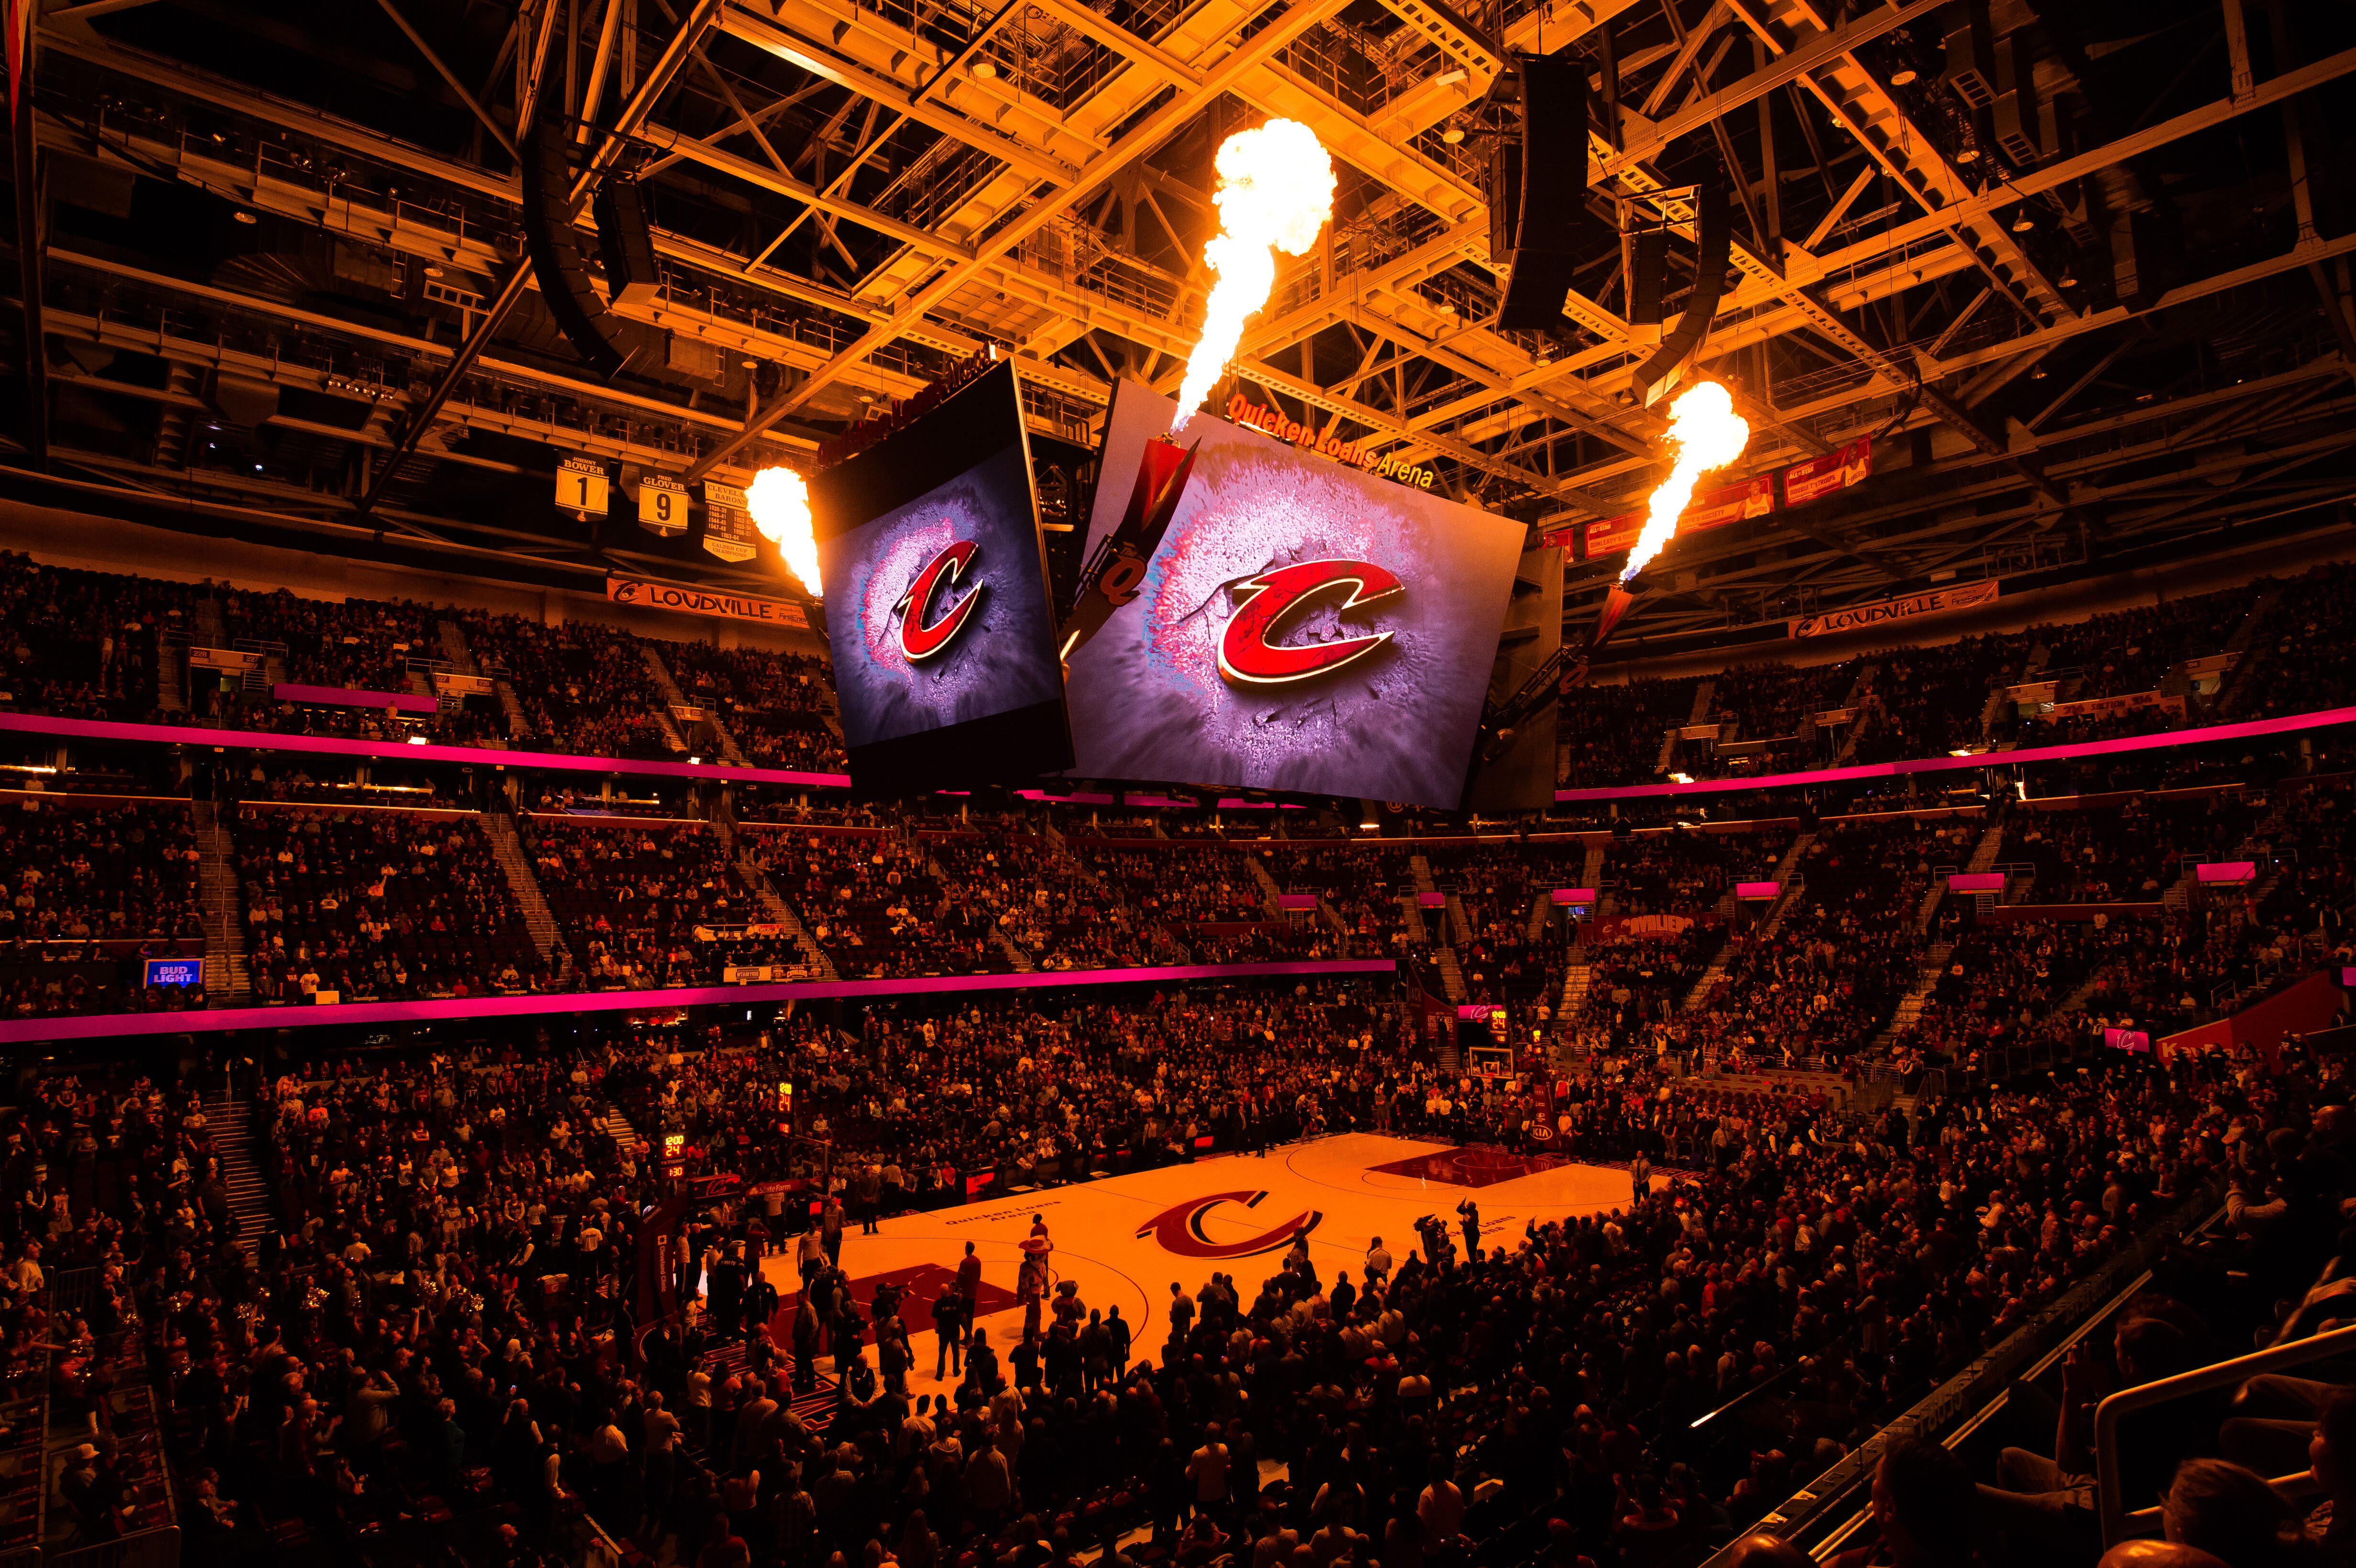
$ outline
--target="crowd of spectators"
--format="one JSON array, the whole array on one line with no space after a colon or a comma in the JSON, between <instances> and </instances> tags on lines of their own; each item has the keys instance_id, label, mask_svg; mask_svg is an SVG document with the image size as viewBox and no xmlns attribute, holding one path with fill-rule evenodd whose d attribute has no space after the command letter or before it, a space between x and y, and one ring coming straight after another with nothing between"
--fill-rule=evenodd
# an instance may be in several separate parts
<instances>
[{"instance_id":1,"label":"crowd of spectators","mask_svg":"<svg viewBox=\"0 0 2356 1568\"><path fill-rule=\"evenodd\" d=\"M669 760L678 749L657 713L663 702L637 641L624 632L579 621L548 627L512 614L469 613L463 618L464 631L479 668L513 689L530 731L516 742L534 750L648 760Z\"/></svg>"},{"instance_id":2,"label":"crowd of spectators","mask_svg":"<svg viewBox=\"0 0 2356 1568\"><path fill-rule=\"evenodd\" d=\"M410 664L442 659L435 609L408 601L390 603L354 599L337 601L302 597L284 589L270 592L226 588L218 594L222 624L233 646L249 642L282 646L285 679L294 683L355 690L399 693L411 691Z\"/></svg>"},{"instance_id":3,"label":"crowd of spectators","mask_svg":"<svg viewBox=\"0 0 2356 1568\"><path fill-rule=\"evenodd\" d=\"M519 839L584 983L594 988L632 990L717 983L725 965L799 965L802 955L788 935L749 929L769 923L766 912L734 864L723 834L708 823L616 823L585 816L528 816L519 822Z\"/></svg>"},{"instance_id":4,"label":"crowd of spectators","mask_svg":"<svg viewBox=\"0 0 2356 1568\"><path fill-rule=\"evenodd\" d=\"M74 1369L51 1392L90 1413L93 1445L47 1484L76 1546L144 1528L156 1514L131 1484L132 1383L156 1389L187 1551L202 1563L289 1548L524 1565L563 1545L578 1515L655 1561L737 1567L854 1561L1147 1563L1505 1561L1666 1563L1740 1535L1796 1488L2145 1236L2155 1279L2116 1332L2117 1373L2134 1382L2228 1354L2233 1281L2292 1296L2337 1247L2348 1085L2339 1059L2220 1052L1997 1085L1842 1125L1820 1093L1665 1078L1571 1074L1483 1113L1588 1161L1646 1160L1662 1178L1609 1213L1421 1236L1331 1275L1293 1256L1188 1283L1115 1354L1072 1325L955 1370L931 1364L922 1300L849 1301L838 1208L802 1248L810 1322L782 1313L766 1254L803 1227L799 1206L728 1200L669 1219L654 1146L677 1147L688 1175L729 1169L822 1195L819 1164L776 1136L776 1081L808 1085L796 1119L833 1139L839 1197L862 1214L958 1201L971 1180L1051 1183L1183 1157L1202 1136L1230 1147L1464 1115L1404 1017L1346 987L1322 994L870 1008L846 1035L802 1016L756 1040L653 1038L247 1072L229 1107L144 1080L40 1076L4 1122L13 1202L0 1206L0 1305L17 1375L52 1344ZM2195 1485L2312 1432L2206 1415L2119 1456L2131 1504L2169 1492L2170 1537L2220 1545L2230 1568L2298 1568L2299 1556L2249 1555ZM2101 1339L2072 1364L2056 1455L2006 1449L1955 1528L2029 1555L2089 1548L2083 1524L2053 1503L2088 1469L2083 1417ZM251 1256L238 1249L215 1116L246 1115L274 1212ZM1772 1448L1694 1442L1701 1416L1772 1383L1783 1424ZM692 1310L644 1321L636 1282L642 1227L675 1232L660 1276ZM2159 1251L2187 1200L2229 1189L2222 1232ZM48 1282L86 1269L86 1321L55 1309ZM1901 1486L1870 1528L1897 1532L1922 1499ZM2283 1331L2307 1332L2337 1304L2312 1296ZM2266 1540L2297 1535L2297 1509L2274 1504ZM647 1140L615 1140L611 1105ZM810 1397L821 1360L839 1386Z\"/></svg>"},{"instance_id":5,"label":"crowd of spectators","mask_svg":"<svg viewBox=\"0 0 2356 1568\"><path fill-rule=\"evenodd\" d=\"M143 721L153 717L156 705L159 638L166 633L186 631L193 592L183 584L114 573L102 573L43 565L20 553L0 551L0 702L12 709L59 717Z\"/></svg>"},{"instance_id":6,"label":"crowd of spectators","mask_svg":"<svg viewBox=\"0 0 2356 1568\"><path fill-rule=\"evenodd\" d=\"M814 657L746 647L723 650L707 644L664 642L657 645L677 684L691 702L707 705L716 711L746 758L753 765L802 771L842 772L848 762L828 718L832 703L830 678L823 662Z\"/></svg>"},{"instance_id":7,"label":"crowd of spectators","mask_svg":"<svg viewBox=\"0 0 2356 1568\"><path fill-rule=\"evenodd\" d=\"M145 957L198 954L204 933L198 897L198 853L187 805L184 802L59 800L26 793L0 798L0 1011L12 1018L64 1013L166 1009L201 1005L200 988L145 987L138 967Z\"/></svg>"},{"instance_id":8,"label":"crowd of spectators","mask_svg":"<svg viewBox=\"0 0 2356 1568\"><path fill-rule=\"evenodd\" d=\"M470 997L531 989L547 976L545 955L536 951L513 890L476 815L465 812L431 813L377 808L337 809L250 803L236 808L231 826L235 877L242 890L248 972L257 1001L308 1001L323 991L354 1000Z\"/></svg>"},{"instance_id":9,"label":"crowd of spectators","mask_svg":"<svg viewBox=\"0 0 2356 1568\"><path fill-rule=\"evenodd\" d=\"M1690 677L1669 680L1643 677L1618 684L1577 686L1563 690L1558 721L1558 787L1605 787L1656 778L1664 738L1668 730L1690 719L1696 679Z\"/></svg>"},{"instance_id":10,"label":"crowd of spectators","mask_svg":"<svg viewBox=\"0 0 2356 1568\"><path fill-rule=\"evenodd\" d=\"M845 978L884 978L923 975L1003 973L1012 969L1012 955L992 938L993 930L1016 900L991 848L967 859L966 846L934 843L909 833L856 830L806 832L753 830L739 838L746 858L765 871L773 889L796 911L805 928ZM957 860L947 887L933 869L943 853Z\"/></svg>"}]
</instances>

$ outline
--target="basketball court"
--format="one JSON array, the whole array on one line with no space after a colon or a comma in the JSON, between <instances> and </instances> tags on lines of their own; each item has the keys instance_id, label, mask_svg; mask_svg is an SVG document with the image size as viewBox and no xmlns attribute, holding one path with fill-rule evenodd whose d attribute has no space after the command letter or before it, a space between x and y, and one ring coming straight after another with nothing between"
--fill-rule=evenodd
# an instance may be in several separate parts
<instances>
[{"instance_id":1,"label":"basketball court","mask_svg":"<svg viewBox=\"0 0 2356 1568\"><path fill-rule=\"evenodd\" d=\"M937 1349L927 1308L972 1242L984 1272L978 1322L1001 1354L1022 1339L1024 1315L1015 1291L1023 1245L1035 1214L1049 1229L1052 1284L1076 1280L1082 1302L1098 1311L1116 1307L1132 1327L1133 1359L1160 1359L1173 1281L1193 1294L1215 1271L1233 1275L1247 1302L1302 1232L1323 1281L1345 1268L1356 1276L1376 1235L1400 1263L1417 1247L1416 1219L1436 1214L1461 1245L1457 1204L1471 1198L1479 1208L1485 1245L1517 1245L1526 1225L1627 1207L1632 1192L1626 1169L1355 1132L1286 1147L1266 1156L1232 1155L884 1221L874 1237L846 1229L841 1263L862 1304L886 1280L903 1288L917 1368L911 1390L927 1391ZM764 1270L787 1300L775 1325L787 1340L799 1280L788 1254L766 1259Z\"/></svg>"}]
</instances>

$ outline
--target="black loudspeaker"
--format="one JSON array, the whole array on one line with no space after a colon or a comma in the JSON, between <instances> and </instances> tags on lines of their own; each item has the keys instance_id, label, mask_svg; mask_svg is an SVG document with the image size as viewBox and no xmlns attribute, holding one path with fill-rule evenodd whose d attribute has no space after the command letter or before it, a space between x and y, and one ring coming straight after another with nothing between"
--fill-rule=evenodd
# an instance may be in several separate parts
<instances>
[{"instance_id":1,"label":"black loudspeaker","mask_svg":"<svg viewBox=\"0 0 2356 1568\"><path fill-rule=\"evenodd\" d=\"M658 269L640 187L635 177L609 174L600 184L593 204L611 307L653 304L659 293Z\"/></svg>"},{"instance_id":2,"label":"black loudspeaker","mask_svg":"<svg viewBox=\"0 0 2356 1568\"><path fill-rule=\"evenodd\" d=\"M1627 319L1632 326L1658 327L1663 322L1663 304L1667 260L1667 229L1658 227L1641 229L1633 236L1631 247Z\"/></svg>"},{"instance_id":3,"label":"black loudspeaker","mask_svg":"<svg viewBox=\"0 0 2356 1568\"><path fill-rule=\"evenodd\" d=\"M565 130L558 117L536 115L522 149L522 217L527 250L546 310L580 356L601 379L610 381L620 373L628 357L608 339L601 325L609 313L592 286L568 209L571 182Z\"/></svg>"},{"instance_id":4,"label":"black loudspeaker","mask_svg":"<svg viewBox=\"0 0 2356 1568\"><path fill-rule=\"evenodd\" d=\"M1651 406L1676 384L1685 363L1699 347L1716 314L1730 257L1731 229L1728 198L1722 186L1702 186L1698 198L1697 272L1694 284L1676 326L1665 335L1660 346L1635 372L1633 386L1644 406Z\"/></svg>"},{"instance_id":5,"label":"black loudspeaker","mask_svg":"<svg viewBox=\"0 0 2356 1568\"><path fill-rule=\"evenodd\" d=\"M1588 78L1583 61L1568 49L1554 55L1522 57L1522 134L1517 151L1518 179L1501 182L1509 187L1514 213L1510 268L1497 325L1507 329L1545 330L1564 325L1561 308L1570 287L1587 220Z\"/></svg>"},{"instance_id":6,"label":"black loudspeaker","mask_svg":"<svg viewBox=\"0 0 2356 1568\"><path fill-rule=\"evenodd\" d=\"M1501 137L1491 144L1487 196L1489 204L1491 256L1502 265L1511 265L1521 213L1522 160L1520 142Z\"/></svg>"}]
</instances>

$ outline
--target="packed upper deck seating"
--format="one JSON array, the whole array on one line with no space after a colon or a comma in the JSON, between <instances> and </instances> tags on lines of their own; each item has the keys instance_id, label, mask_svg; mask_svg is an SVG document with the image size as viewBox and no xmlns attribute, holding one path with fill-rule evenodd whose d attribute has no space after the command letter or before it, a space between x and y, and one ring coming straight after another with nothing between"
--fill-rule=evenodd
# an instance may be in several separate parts
<instances>
[{"instance_id":1,"label":"packed upper deck seating","mask_svg":"<svg viewBox=\"0 0 2356 1568\"><path fill-rule=\"evenodd\" d=\"M605 824L592 818L541 816L519 823L519 837L545 899L586 984L599 988L638 989L715 983L725 965L799 964L800 955L787 936L744 930L767 923L766 912L734 864L721 833L703 822Z\"/></svg>"},{"instance_id":2,"label":"packed upper deck seating","mask_svg":"<svg viewBox=\"0 0 2356 1568\"><path fill-rule=\"evenodd\" d=\"M840 744L827 720L832 697L825 666L817 658L745 647L722 650L706 644L665 642L658 647L681 690L692 701L713 705L748 761L755 765L801 771L840 772L847 765Z\"/></svg>"},{"instance_id":3,"label":"packed upper deck seating","mask_svg":"<svg viewBox=\"0 0 2356 1568\"><path fill-rule=\"evenodd\" d=\"M144 985L123 979L140 958L198 952L203 935L193 829L186 802L145 800L115 804L86 799L57 800L25 793L0 797L0 1010L9 1017L200 1005L202 997L147 995Z\"/></svg>"},{"instance_id":4,"label":"packed upper deck seating","mask_svg":"<svg viewBox=\"0 0 2356 1568\"><path fill-rule=\"evenodd\" d=\"M547 978L545 955L536 951L511 886L475 815L249 804L237 808L231 826L236 880L241 888L248 967L257 1001L303 1001L324 990L353 1000L469 997L533 988Z\"/></svg>"},{"instance_id":5,"label":"packed upper deck seating","mask_svg":"<svg viewBox=\"0 0 2356 1568\"><path fill-rule=\"evenodd\" d=\"M517 743L534 750L656 760L669 759L676 751L656 713L662 701L637 642L623 632L578 621L546 628L515 615L474 614L465 618L465 634L479 667L512 688L530 731Z\"/></svg>"},{"instance_id":6,"label":"packed upper deck seating","mask_svg":"<svg viewBox=\"0 0 2356 1568\"><path fill-rule=\"evenodd\" d=\"M44 565L18 553L0 552L0 684L6 688L0 704L16 710L73 718L145 721L155 718L157 700L157 652L163 634L187 631L191 592L186 585L122 574L95 572Z\"/></svg>"}]
</instances>

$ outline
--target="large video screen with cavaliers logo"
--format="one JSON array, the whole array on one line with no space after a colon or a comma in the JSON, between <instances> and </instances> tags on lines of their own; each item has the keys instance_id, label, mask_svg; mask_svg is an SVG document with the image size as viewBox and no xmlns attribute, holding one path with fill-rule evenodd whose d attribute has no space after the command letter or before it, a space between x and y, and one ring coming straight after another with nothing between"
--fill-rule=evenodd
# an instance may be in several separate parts
<instances>
[{"instance_id":1,"label":"large video screen with cavaliers logo","mask_svg":"<svg viewBox=\"0 0 2356 1568\"><path fill-rule=\"evenodd\" d=\"M1035 777L1068 765L1071 756L1050 597L1018 389L1011 362L987 372L880 443L811 478L809 488L830 649L854 793L872 795Z\"/></svg>"},{"instance_id":2,"label":"large video screen with cavaliers logo","mask_svg":"<svg viewBox=\"0 0 2356 1568\"><path fill-rule=\"evenodd\" d=\"M1445 807L1458 805L1526 529L1521 526L1369 470L1359 452L1309 455L1316 432L1286 428L1283 439L1202 412L1177 439L1195 453L1164 530L1125 559L1119 554L1142 463L1153 475L1174 472L1178 453L1148 444L1170 428L1175 404L1140 384L1122 382L1113 401L1090 522L1089 560L1108 559L1101 624L1069 653L1067 683L1077 774L1100 779L1160 780L1359 796Z\"/></svg>"}]
</instances>

